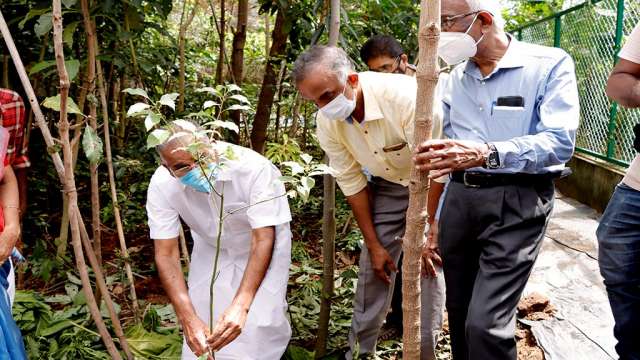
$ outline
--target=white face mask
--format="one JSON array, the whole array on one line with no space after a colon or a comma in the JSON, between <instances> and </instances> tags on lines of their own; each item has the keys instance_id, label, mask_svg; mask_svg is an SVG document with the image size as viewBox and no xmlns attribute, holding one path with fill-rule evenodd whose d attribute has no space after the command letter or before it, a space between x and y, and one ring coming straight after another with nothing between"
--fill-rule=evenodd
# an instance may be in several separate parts
<instances>
[{"instance_id":1,"label":"white face mask","mask_svg":"<svg viewBox=\"0 0 640 360\"><path fill-rule=\"evenodd\" d=\"M320 110L323 114L326 117L333 120L340 119L345 119L349 117L353 112L356 106L355 95L353 100L347 99L343 92L345 92L347 83L345 83L345 87L342 93L337 96L330 102L321 108Z\"/></svg>"},{"instance_id":2,"label":"white face mask","mask_svg":"<svg viewBox=\"0 0 640 360\"><path fill-rule=\"evenodd\" d=\"M450 66L460 63L476 55L477 51L477 46L483 39L485 34L476 42L468 33L478 17L477 13L473 21L465 33L455 32L443 32L440 34L440 38L438 46L438 55Z\"/></svg>"}]
</instances>

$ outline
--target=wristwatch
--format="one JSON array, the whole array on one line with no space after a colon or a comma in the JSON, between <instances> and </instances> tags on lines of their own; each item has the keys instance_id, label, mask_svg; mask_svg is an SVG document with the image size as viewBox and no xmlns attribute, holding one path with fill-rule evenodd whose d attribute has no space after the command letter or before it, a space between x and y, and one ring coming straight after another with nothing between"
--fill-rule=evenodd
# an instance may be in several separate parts
<instances>
[{"instance_id":1,"label":"wristwatch","mask_svg":"<svg viewBox=\"0 0 640 360\"><path fill-rule=\"evenodd\" d=\"M484 160L484 166L482 167L489 169L496 169L500 168L500 164L499 153L497 149L494 144L488 143L487 142L487 146L489 147L489 152L485 155Z\"/></svg>"}]
</instances>

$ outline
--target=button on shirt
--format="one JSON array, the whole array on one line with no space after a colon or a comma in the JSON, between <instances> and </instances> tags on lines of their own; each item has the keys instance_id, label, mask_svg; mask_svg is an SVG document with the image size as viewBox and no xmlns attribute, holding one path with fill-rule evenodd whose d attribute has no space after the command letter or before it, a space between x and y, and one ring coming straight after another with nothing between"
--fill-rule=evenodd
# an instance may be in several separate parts
<instances>
[{"instance_id":1,"label":"button on shirt","mask_svg":"<svg viewBox=\"0 0 640 360\"><path fill-rule=\"evenodd\" d=\"M451 73L443 102L445 136L454 139L493 143L498 151L502 169L495 170L475 169L471 170L507 173L544 173L561 171L573 154L577 127L579 122L579 100L573 60L563 49L546 47L520 42L510 36L510 43L507 51L492 73L484 77L475 63L471 61L458 65ZM520 96L524 101L524 106L497 106L498 98Z\"/></svg>"},{"instance_id":2,"label":"button on shirt","mask_svg":"<svg viewBox=\"0 0 640 360\"><path fill-rule=\"evenodd\" d=\"M223 211L228 215L223 223L220 251L219 274L215 284L215 303L214 320L218 318L231 303L240 284L251 252L252 229L275 226L275 240L271 263L249 311L246 324L241 335L218 353L216 358L227 359L279 359L286 349L291 332L286 313L287 305L285 300L291 249L290 211L279 171L265 158L251 150L221 142L215 144L218 154L227 154L227 159L222 161L221 170L214 187L224 195ZM213 202L209 194L199 192L182 184L179 180L171 176L167 169L162 166L156 170L150 182L147 198L147 208L150 237L155 240L178 238L180 218L189 226L194 241L188 278L189 296L200 319L209 322L209 287L215 254L220 200L216 195ZM182 359L197 359L185 343Z\"/></svg>"},{"instance_id":3,"label":"button on shirt","mask_svg":"<svg viewBox=\"0 0 640 360\"><path fill-rule=\"evenodd\" d=\"M370 174L404 186L408 185L412 166L413 134L417 85L415 77L399 74L364 72L359 74L359 81L364 98L364 120L360 123L343 119L329 119L319 111L317 117L317 136L321 146L328 156L338 184L345 195L350 196L359 192L367 186L367 178L361 169L366 168ZM434 104L433 138L441 138L442 129L442 110L437 100ZM441 99L440 89L444 87L438 86L436 99Z\"/></svg>"}]
</instances>

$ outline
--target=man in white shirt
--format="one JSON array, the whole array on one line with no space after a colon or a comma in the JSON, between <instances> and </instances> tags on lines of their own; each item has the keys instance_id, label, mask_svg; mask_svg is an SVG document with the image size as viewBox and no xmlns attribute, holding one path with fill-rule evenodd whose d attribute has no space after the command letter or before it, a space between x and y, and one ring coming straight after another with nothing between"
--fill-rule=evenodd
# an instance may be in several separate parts
<instances>
[{"instance_id":1,"label":"man in white shirt","mask_svg":"<svg viewBox=\"0 0 640 360\"><path fill-rule=\"evenodd\" d=\"M599 259L600 271L603 276L615 321L614 335L618 341L616 350L622 360L640 360L640 342L638 342L638 328L640 321L640 155L636 155L623 180L617 187L602 217L597 232L599 244ZM640 24L638 24L628 38L626 43L619 54L620 60L613 70L607 84L607 95L622 106L630 108L640 108ZM635 136L634 149L640 153L640 123L634 127Z\"/></svg>"},{"instance_id":2,"label":"man in white shirt","mask_svg":"<svg viewBox=\"0 0 640 360\"><path fill-rule=\"evenodd\" d=\"M183 359L193 359L208 351L214 351L216 360L260 359L279 360L286 349L291 333L286 314L286 291L290 261L291 235L289 224L291 218L284 187L279 180L280 173L267 159L248 149L220 142L209 144L206 138L200 140L189 130L179 127L172 127L173 134L166 143L157 148L163 163L153 175L148 189L147 210L151 237L154 241L156 263L160 277L184 331ZM189 226L194 241L187 287L184 280L180 263L178 240L180 219ZM219 252L218 272L214 287L213 332L209 334L210 301L209 290L215 258L221 208L224 215ZM204 144L205 166L199 166L187 148L196 141ZM210 178L210 183L203 174L202 167Z\"/></svg>"},{"instance_id":3,"label":"man in white shirt","mask_svg":"<svg viewBox=\"0 0 640 360\"><path fill-rule=\"evenodd\" d=\"M293 66L292 77L303 98L313 101L320 110L317 116L317 135L321 146L328 156L338 184L350 205L363 236L365 245L360 255L358 282L354 302L354 312L349 339L350 350L346 355L349 360L356 354L374 354L379 333L391 303L398 262L401 256L409 194L407 189L412 165L412 147L417 87L416 78L404 75L369 72L356 73L345 51L337 47L314 46L301 55ZM424 277L422 281L422 359L435 359L435 339L442 326L444 294L443 275L432 278ZM441 109L439 105L435 110L433 134L436 138L442 132ZM369 181L363 172L364 167L372 175ZM437 206L436 200L429 212L434 213Z\"/></svg>"}]
</instances>

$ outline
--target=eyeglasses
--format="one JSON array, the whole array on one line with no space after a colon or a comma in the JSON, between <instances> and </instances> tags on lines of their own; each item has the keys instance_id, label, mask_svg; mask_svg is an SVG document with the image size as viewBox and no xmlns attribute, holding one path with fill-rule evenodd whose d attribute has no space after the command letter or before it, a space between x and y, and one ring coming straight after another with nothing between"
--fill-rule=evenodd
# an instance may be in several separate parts
<instances>
[{"instance_id":1,"label":"eyeglasses","mask_svg":"<svg viewBox=\"0 0 640 360\"><path fill-rule=\"evenodd\" d=\"M169 167L165 165L164 165L174 177L179 178L183 177L184 176L190 171L197 166L197 163L193 163L193 164L180 167L180 168L174 170Z\"/></svg>"},{"instance_id":2,"label":"eyeglasses","mask_svg":"<svg viewBox=\"0 0 640 360\"><path fill-rule=\"evenodd\" d=\"M376 72L387 73L391 73L395 72L398 68L399 67L402 54L397 56L392 64L386 64L380 67L375 69L371 69L371 71Z\"/></svg>"},{"instance_id":3,"label":"eyeglasses","mask_svg":"<svg viewBox=\"0 0 640 360\"><path fill-rule=\"evenodd\" d=\"M463 14L451 16L447 16L441 17L441 25L442 29L450 29L455 23L457 21L463 18L480 13L480 11L473 11L475 12L471 12Z\"/></svg>"}]
</instances>

